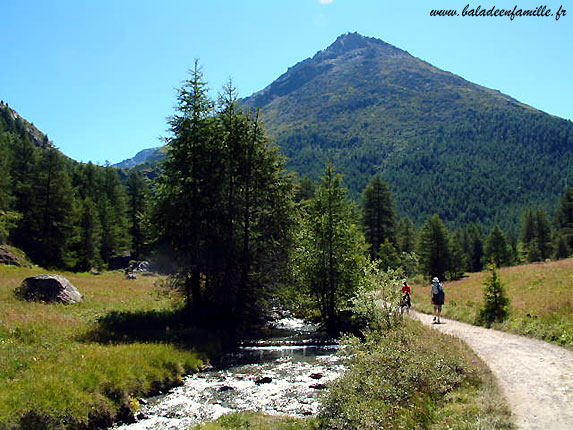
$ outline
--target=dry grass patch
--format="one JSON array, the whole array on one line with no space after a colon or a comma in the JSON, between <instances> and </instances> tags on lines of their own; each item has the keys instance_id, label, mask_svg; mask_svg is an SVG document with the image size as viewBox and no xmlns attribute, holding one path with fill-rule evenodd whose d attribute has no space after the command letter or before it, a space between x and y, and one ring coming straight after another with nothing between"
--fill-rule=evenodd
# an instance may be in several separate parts
<instances>
[{"instance_id":1,"label":"dry grass patch","mask_svg":"<svg viewBox=\"0 0 573 430\"><path fill-rule=\"evenodd\" d=\"M573 258L552 262L531 264L500 269L500 279L510 300L510 316L504 323L494 325L494 328L541 339L563 345L573 347ZM485 271L480 273L474 273L461 280L445 283L446 301L443 312L443 316L474 324L478 310L482 304L483 286L488 273ZM430 301L430 285L414 285L413 303L415 308L428 313L432 312Z\"/></svg>"}]
</instances>

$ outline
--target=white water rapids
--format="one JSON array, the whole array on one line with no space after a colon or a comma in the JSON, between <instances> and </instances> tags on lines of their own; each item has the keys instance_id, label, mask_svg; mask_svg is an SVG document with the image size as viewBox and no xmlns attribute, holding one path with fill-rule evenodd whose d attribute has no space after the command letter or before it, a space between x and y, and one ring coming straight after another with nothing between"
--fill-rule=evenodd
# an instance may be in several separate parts
<instances>
[{"instance_id":1,"label":"white water rapids","mask_svg":"<svg viewBox=\"0 0 573 430\"><path fill-rule=\"evenodd\" d=\"M185 377L183 385L174 389L168 394L149 399L138 414L143 418L133 424L115 427L122 430L187 430L195 424L215 419L224 414L247 410L261 411L270 414L300 417L317 414L319 406L319 397L324 391L328 382L338 377L344 369L337 352L339 346L322 342L314 343L312 337L316 328L292 317L273 322L273 327L281 332L281 338L265 339L259 347L256 342L242 347L225 357L222 366ZM265 343L270 340L274 341L272 346Z\"/></svg>"}]
</instances>

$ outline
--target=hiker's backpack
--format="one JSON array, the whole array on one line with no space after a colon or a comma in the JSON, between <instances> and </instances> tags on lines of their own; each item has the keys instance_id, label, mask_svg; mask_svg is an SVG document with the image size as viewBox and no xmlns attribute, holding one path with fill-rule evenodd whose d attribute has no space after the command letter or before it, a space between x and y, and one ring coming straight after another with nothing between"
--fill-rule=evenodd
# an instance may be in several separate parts
<instances>
[{"instance_id":1,"label":"hiker's backpack","mask_svg":"<svg viewBox=\"0 0 573 430\"><path fill-rule=\"evenodd\" d=\"M438 295L439 301L442 305L445 301L445 293L443 285L440 282L438 285Z\"/></svg>"}]
</instances>

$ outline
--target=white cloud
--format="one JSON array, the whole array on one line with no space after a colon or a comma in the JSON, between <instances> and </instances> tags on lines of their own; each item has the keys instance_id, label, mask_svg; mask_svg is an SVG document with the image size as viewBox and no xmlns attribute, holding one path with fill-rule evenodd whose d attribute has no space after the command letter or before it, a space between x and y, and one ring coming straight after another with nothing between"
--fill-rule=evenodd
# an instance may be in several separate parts
<instances>
[{"instance_id":1,"label":"white cloud","mask_svg":"<svg viewBox=\"0 0 573 430\"><path fill-rule=\"evenodd\" d=\"M322 4L330 4L334 1L332 0L319 0L319 3Z\"/></svg>"}]
</instances>

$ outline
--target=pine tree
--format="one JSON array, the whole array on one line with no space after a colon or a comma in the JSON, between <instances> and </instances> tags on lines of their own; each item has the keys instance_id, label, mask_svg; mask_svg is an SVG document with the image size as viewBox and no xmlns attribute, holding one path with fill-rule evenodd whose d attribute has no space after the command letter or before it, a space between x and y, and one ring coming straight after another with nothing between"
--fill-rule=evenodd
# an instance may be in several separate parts
<instances>
[{"instance_id":1,"label":"pine tree","mask_svg":"<svg viewBox=\"0 0 573 430\"><path fill-rule=\"evenodd\" d=\"M570 250L568 246L566 237L564 236L559 236L555 248L555 254L554 258L557 260L561 259L568 258L570 254Z\"/></svg>"},{"instance_id":2,"label":"pine tree","mask_svg":"<svg viewBox=\"0 0 573 430\"><path fill-rule=\"evenodd\" d=\"M380 256L380 248L385 241L388 240L395 244L395 217L390 192L386 183L382 180L380 175L376 175L371 181L364 191L362 199L362 214L363 226L367 242L369 243L371 259L376 261Z\"/></svg>"},{"instance_id":3,"label":"pine tree","mask_svg":"<svg viewBox=\"0 0 573 430\"><path fill-rule=\"evenodd\" d=\"M148 209L148 189L143 177L139 171L132 170L127 180L128 209L129 229L131 237L131 243L132 255L135 260L140 260L146 240L145 237L144 216Z\"/></svg>"},{"instance_id":4,"label":"pine tree","mask_svg":"<svg viewBox=\"0 0 573 430\"><path fill-rule=\"evenodd\" d=\"M536 236L536 222L534 214L531 209L526 209L523 216L522 227L521 242L526 261L530 262L539 261L541 257L540 256L538 248L535 242Z\"/></svg>"},{"instance_id":5,"label":"pine tree","mask_svg":"<svg viewBox=\"0 0 573 430\"><path fill-rule=\"evenodd\" d=\"M490 234L486 240L485 251L485 257L488 262L493 264L497 267L507 266L511 264L511 254L504 234L496 224L493 228Z\"/></svg>"},{"instance_id":6,"label":"pine tree","mask_svg":"<svg viewBox=\"0 0 573 430\"><path fill-rule=\"evenodd\" d=\"M23 223L29 227L31 243L29 248L24 250L42 267L69 267L73 265L72 256L70 252L73 235L73 227L75 219L75 198L67 168L63 156L54 148L50 148L42 152L37 168L37 173L32 190L34 205L30 212L24 213Z\"/></svg>"},{"instance_id":7,"label":"pine tree","mask_svg":"<svg viewBox=\"0 0 573 430\"><path fill-rule=\"evenodd\" d=\"M216 312L223 316L217 322L236 328L254 315L260 316L259 299L265 295L266 288L276 282L285 266L284 260L288 254L292 203L292 188L284 172L284 160L276 148L271 146L256 115L238 109L236 91L229 82L220 98L217 112L214 108L197 62L189 78L179 91L177 113L169 120L172 136L168 141L167 158L163 165L164 173L157 185L158 195L154 210L154 224L162 242L169 245L177 257L180 277L183 281L187 303L194 316L210 317L209 313Z\"/></svg>"},{"instance_id":8,"label":"pine tree","mask_svg":"<svg viewBox=\"0 0 573 430\"><path fill-rule=\"evenodd\" d=\"M461 235L458 230L454 235L451 235L450 240L450 266L449 273L451 279L459 279L463 274L466 270L467 264L466 257L463 251L461 244Z\"/></svg>"},{"instance_id":9,"label":"pine tree","mask_svg":"<svg viewBox=\"0 0 573 430\"><path fill-rule=\"evenodd\" d=\"M401 265L401 260L397 250L393 244L391 243L389 239L386 239L383 244L379 248L378 257L379 265L383 270L394 269L398 269Z\"/></svg>"},{"instance_id":10,"label":"pine tree","mask_svg":"<svg viewBox=\"0 0 573 430\"><path fill-rule=\"evenodd\" d=\"M509 299L506 297L504 289L499 277L497 269L492 265L490 268L490 278L485 282L483 295L484 297L484 302L478 314L477 323L484 326L489 327L495 322L503 322L509 313Z\"/></svg>"},{"instance_id":11,"label":"pine tree","mask_svg":"<svg viewBox=\"0 0 573 430\"><path fill-rule=\"evenodd\" d=\"M419 234L418 254L420 255L420 262L424 273L429 277L436 277L443 279L450 270L451 266L451 255L449 234L447 229L438 215L433 215L427 219Z\"/></svg>"},{"instance_id":12,"label":"pine tree","mask_svg":"<svg viewBox=\"0 0 573 430\"><path fill-rule=\"evenodd\" d=\"M178 91L176 114L169 119L170 130L172 137L167 140L167 151L163 169L164 173L160 178L158 186L158 201L155 222L163 241L170 245L177 259L181 277L184 281L184 287L188 306L194 304L199 307L201 300L201 274L204 270L204 234L208 231L205 227L207 221L204 189L202 185L211 179L208 170L212 165L207 157L212 144L214 123L212 115L213 102L208 98L208 89L197 60L190 76Z\"/></svg>"},{"instance_id":13,"label":"pine tree","mask_svg":"<svg viewBox=\"0 0 573 430\"><path fill-rule=\"evenodd\" d=\"M528 262L543 261L551 257L553 250L551 237L552 237L551 227L546 213L544 209L539 209L534 212L529 209L524 212L522 231L522 245L525 255Z\"/></svg>"},{"instance_id":14,"label":"pine tree","mask_svg":"<svg viewBox=\"0 0 573 430\"><path fill-rule=\"evenodd\" d=\"M36 192L34 192L37 170L38 159L39 155L37 150L29 139L23 138L21 139L14 139L11 146L12 150L11 164L12 190L14 201L13 205L14 211L23 215L15 229L11 232L10 236L14 245L24 250L33 249L35 246L33 238L33 230L37 230L36 223L37 220L30 214L37 212Z\"/></svg>"},{"instance_id":15,"label":"pine tree","mask_svg":"<svg viewBox=\"0 0 573 430\"><path fill-rule=\"evenodd\" d=\"M334 173L333 167L329 162L321 181L316 191L316 195L308 207L308 213L299 232L294 259L294 280L313 296L325 325L329 331L335 331L340 323L340 314L347 301L355 291L365 263L365 248L363 236L354 222L353 209L347 195L347 190L343 188L341 176Z\"/></svg>"},{"instance_id":16,"label":"pine tree","mask_svg":"<svg viewBox=\"0 0 573 430\"><path fill-rule=\"evenodd\" d=\"M315 194L315 185L309 177L305 175L299 181L297 185L294 197L295 202L307 201L313 198Z\"/></svg>"},{"instance_id":17,"label":"pine tree","mask_svg":"<svg viewBox=\"0 0 573 430\"><path fill-rule=\"evenodd\" d=\"M573 250L573 188L569 186L565 191L560 201L556 215L556 226L558 235L564 237L566 243L569 250Z\"/></svg>"},{"instance_id":18,"label":"pine tree","mask_svg":"<svg viewBox=\"0 0 573 430\"><path fill-rule=\"evenodd\" d=\"M102 229L97 208L94 202L89 197L81 202L79 222L79 235L76 254L76 269L80 271L86 271L92 268L97 268L101 267L102 263L100 252Z\"/></svg>"},{"instance_id":19,"label":"pine tree","mask_svg":"<svg viewBox=\"0 0 573 430\"><path fill-rule=\"evenodd\" d=\"M536 229L535 234L535 241L536 245L541 261L545 261L551 257L553 251L552 244L552 234L550 222L549 222L546 211L543 209L538 209L535 214L535 224Z\"/></svg>"},{"instance_id":20,"label":"pine tree","mask_svg":"<svg viewBox=\"0 0 573 430\"><path fill-rule=\"evenodd\" d=\"M417 232L415 226L410 218L403 218L398 221L397 228L397 244L399 252L411 253L415 251L416 247L417 239Z\"/></svg>"},{"instance_id":21,"label":"pine tree","mask_svg":"<svg viewBox=\"0 0 573 430\"><path fill-rule=\"evenodd\" d=\"M108 165L103 171L103 180L101 193L97 198L97 204L99 205L100 219L102 227L102 238L100 250L103 261L107 264L110 260L112 256L117 255L128 249L129 245L129 232L127 210L127 197L125 188L122 184L116 169Z\"/></svg>"},{"instance_id":22,"label":"pine tree","mask_svg":"<svg viewBox=\"0 0 573 430\"><path fill-rule=\"evenodd\" d=\"M0 135L0 212L8 211L12 207L13 199L11 190L12 186L12 180L10 170L10 161L11 155L8 146L8 138L1 134Z\"/></svg>"},{"instance_id":23,"label":"pine tree","mask_svg":"<svg viewBox=\"0 0 573 430\"><path fill-rule=\"evenodd\" d=\"M471 272L480 272L483 268L483 258L484 254L483 243L483 237L480 227L473 223L469 225L467 230L468 234L468 247L465 251L467 257L468 265L468 270Z\"/></svg>"},{"instance_id":24,"label":"pine tree","mask_svg":"<svg viewBox=\"0 0 573 430\"><path fill-rule=\"evenodd\" d=\"M12 191L12 178L10 172L10 158L11 154L8 145L8 138L1 134L0 135L0 245L6 243L10 232L15 226L15 224L19 217L19 213L12 211L12 206L14 202Z\"/></svg>"}]
</instances>

